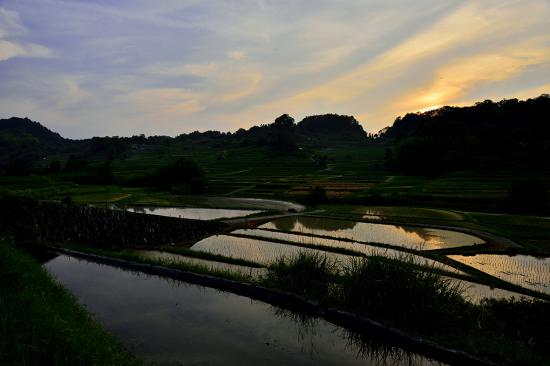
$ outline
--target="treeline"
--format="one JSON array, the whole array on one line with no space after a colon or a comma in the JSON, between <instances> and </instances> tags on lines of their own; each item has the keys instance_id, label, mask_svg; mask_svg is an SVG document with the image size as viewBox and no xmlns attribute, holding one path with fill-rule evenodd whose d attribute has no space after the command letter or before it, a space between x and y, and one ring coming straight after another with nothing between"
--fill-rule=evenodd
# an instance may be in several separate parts
<instances>
[{"instance_id":1,"label":"treeline","mask_svg":"<svg viewBox=\"0 0 550 366\"><path fill-rule=\"evenodd\" d=\"M381 134L380 139L388 144L385 159L387 164L405 172L424 173L438 173L461 169L509 168L519 167L540 168L549 166L550 156L550 97L547 93L537 98L520 101L516 99L507 99L496 102L487 100L468 107L445 107L422 113L410 113L395 120L394 124Z\"/></svg>"},{"instance_id":2,"label":"treeline","mask_svg":"<svg viewBox=\"0 0 550 366\"><path fill-rule=\"evenodd\" d=\"M53 165L56 169L49 168L49 173L58 173L62 174L65 180L81 184L100 185L106 185L117 184L125 186L148 187L163 190L167 190L177 194L200 194L204 193L207 181L206 176L202 168L195 162L189 159L180 158L159 168L152 172L140 176L127 179L115 179L111 166L109 161L93 165L87 159L80 157L70 156L63 168L59 162Z\"/></svg>"}]
</instances>

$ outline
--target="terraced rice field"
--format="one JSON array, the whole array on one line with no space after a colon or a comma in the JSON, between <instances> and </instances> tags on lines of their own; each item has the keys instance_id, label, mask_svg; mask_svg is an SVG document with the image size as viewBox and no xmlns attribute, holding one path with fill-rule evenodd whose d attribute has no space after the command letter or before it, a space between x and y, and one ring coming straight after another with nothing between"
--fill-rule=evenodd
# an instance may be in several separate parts
<instances>
[{"instance_id":1,"label":"terraced rice field","mask_svg":"<svg viewBox=\"0 0 550 366\"><path fill-rule=\"evenodd\" d=\"M263 212L259 210L246 210L224 209L198 208L167 207L130 207L126 209L131 212L172 217L181 218L201 220L212 220L224 218L231 218L242 217Z\"/></svg>"},{"instance_id":2,"label":"terraced rice field","mask_svg":"<svg viewBox=\"0 0 550 366\"><path fill-rule=\"evenodd\" d=\"M243 259L268 266L281 258L292 258L302 252L309 254L317 254L319 251L315 249L304 248L296 246L249 238L243 238L225 235L215 235L202 240L193 245L190 249L201 251L232 258ZM335 253L330 253L326 253L327 258L336 262L343 266L349 264L353 257L346 255Z\"/></svg>"},{"instance_id":3,"label":"terraced rice field","mask_svg":"<svg viewBox=\"0 0 550 366\"><path fill-rule=\"evenodd\" d=\"M481 300L486 298L493 299L509 299L513 298L518 299L522 298L527 299L533 299L532 297L520 294L510 291L481 284L444 276L443 278L448 281L451 286L458 286L462 291L462 296L467 300L475 304L479 304Z\"/></svg>"},{"instance_id":4,"label":"terraced rice field","mask_svg":"<svg viewBox=\"0 0 550 366\"><path fill-rule=\"evenodd\" d=\"M373 243L380 243L420 250L427 250L468 246L486 243L481 239L471 235L453 231L409 226L400 226L357 222L333 219L309 217L287 217L264 224L259 228L283 231L291 231L299 234L302 233L348 239L355 241Z\"/></svg>"},{"instance_id":5,"label":"terraced rice field","mask_svg":"<svg viewBox=\"0 0 550 366\"><path fill-rule=\"evenodd\" d=\"M302 246L324 246L330 248L335 248L351 250L369 256L378 256L390 258L401 258L405 257L412 260L419 265L435 268L449 272L456 273L464 273L454 268L434 260L392 249L373 246L355 242L350 242L333 239L313 237L296 234L281 232L276 232L258 229L238 230L232 232L233 234L246 235L255 238L275 239L292 243ZM323 254L328 252L319 249L319 252ZM289 245L283 244L286 248Z\"/></svg>"},{"instance_id":6,"label":"terraced rice field","mask_svg":"<svg viewBox=\"0 0 550 366\"><path fill-rule=\"evenodd\" d=\"M440 220L462 220L464 215L447 210L425 208L403 207L383 207L373 206L371 207L361 207L353 209L350 213L362 215L363 218L374 219L385 219L408 218L424 218Z\"/></svg>"},{"instance_id":7,"label":"terraced rice field","mask_svg":"<svg viewBox=\"0 0 550 366\"><path fill-rule=\"evenodd\" d=\"M550 258L537 258L532 256L520 255L513 256L486 254L478 254L473 256L450 255L449 258L472 267L513 284L549 295L550 295Z\"/></svg>"},{"instance_id":8,"label":"terraced rice field","mask_svg":"<svg viewBox=\"0 0 550 366\"><path fill-rule=\"evenodd\" d=\"M195 266L200 266L213 271L221 271L239 274L252 277L258 277L266 273L266 268L255 268L246 266L227 263L197 258L189 257L182 255L156 250L135 250L132 252L143 258L148 259L159 260L170 263L183 263Z\"/></svg>"}]
</instances>

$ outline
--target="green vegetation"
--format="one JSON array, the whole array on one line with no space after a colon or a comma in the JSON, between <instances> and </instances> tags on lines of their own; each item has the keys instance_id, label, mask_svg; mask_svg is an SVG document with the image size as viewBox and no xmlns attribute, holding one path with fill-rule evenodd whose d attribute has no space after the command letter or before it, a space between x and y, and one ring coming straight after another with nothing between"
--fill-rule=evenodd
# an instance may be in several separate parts
<instances>
[{"instance_id":1,"label":"green vegetation","mask_svg":"<svg viewBox=\"0 0 550 366\"><path fill-rule=\"evenodd\" d=\"M320 253L316 253L312 255L302 252L290 259L282 258L269 267L269 270L266 276L262 281L264 285L316 299L324 299L328 294L336 272L336 264Z\"/></svg>"},{"instance_id":2,"label":"green vegetation","mask_svg":"<svg viewBox=\"0 0 550 366\"><path fill-rule=\"evenodd\" d=\"M136 365L141 363L124 351L121 345L95 322L76 301L74 297L70 295L59 285L54 282L40 265L19 249L15 247L10 239L0 238L0 365L37 365Z\"/></svg>"},{"instance_id":3,"label":"green vegetation","mask_svg":"<svg viewBox=\"0 0 550 366\"><path fill-rule=\"evenodd\" d=\"M325 305L347 310L379 320L385 324L408 330L421 336L430 338L448 346L457 348L499 362L527 365L537 365L548 364L550 343L546 332L550 325L549 314L550 308L547 302L520 300L485 300L479 305L470 304L462 298L460 288L452 285L433 272L419 271L410 266L402 265L402 260L394 261L375 257L358 259L340 274L334 272L333 265L322 256L310 256L303 254L291 260L273 265L263 283L284 290L291 290ZM311 272L311 276L303 275Z\"/></svg>"},{"instance_id":4,"label":"green vegetation","mask_svg":"<svg viewBox=\"0 0 550 366\"><path fill-rule=\"evenodd\" d=\"M285 113L272 123L228 133L213 131L188 133L173 138L165 136L100 137L79 141L68 140L28 119L0 120L0 194L84 204L107 204L169 206L234 207L228 197L272 198L299 201L324 211L321 215L341 219L390 221L399 224L441 225L486 231L518 242L522 248L480 248L507 253L550 255L550 231L549 208L550 172L547 116L550 108L550 98L545 95L525 101L505 100L495 103L488 100L470 107L445 107L429 112L408 114L377 136L367 134L352 116L330 115L310 116L297 123ZM290 261L280 261L271 266L266 277L259 280L230 272L213 271L203 265L146 259L132 252L73 247L86 252L203 273L290 291L331 306L370 316L388 324L500 362L542 365L548 358L548 303L524 301L485 301L479 306L464 302L458 289L439 277L435 269L422 270L406 259L367 258L347 249L307 244L307 247L357 256L352 265L342 271L321 255L313 256L301 255ZM18 332L11 320L3 317L0 359L27 353L32 357L46 357L43 350L51 348L54 360L62 355L63 346L74 363L92 362L98 342L108 342L103 333L95 338L90 349L80 350L85 338L73 320L61 323L57 309L74 306L74 301L55 285L47 285L44 272L31 266L15 248L1 244L3 278L16 278L1 284L0 306L1 314L30 314L37 324ZM232 264L259 267L256 263L171 246L159 248L168 252ZM427 257L444 261L444 254L477 253L480 247L466 247L422 253ZM19 337L29 337L32 352L20 348L4 335L11 330ZM107 350L116 360L100 359L101 363L134 362L108 343ZM92 335L102 331L79 309L84 324ZM494 277L475 274L480 282L494 284ZM78 335L68 340L55 334L71 331ZM63 293L59 300L48 294ZM35 359L21 360L31 364Z\"/></svg>"}]
</instances>

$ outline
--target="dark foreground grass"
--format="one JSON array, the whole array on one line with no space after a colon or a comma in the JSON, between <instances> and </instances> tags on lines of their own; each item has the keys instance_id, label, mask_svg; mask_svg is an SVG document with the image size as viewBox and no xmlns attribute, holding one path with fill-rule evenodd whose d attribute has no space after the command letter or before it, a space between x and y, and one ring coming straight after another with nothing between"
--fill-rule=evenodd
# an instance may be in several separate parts
<instances>
[{"instance_id":1,"label":"dark foreground grass","mask_svg":"<svg viewBox=\"0 0 550 366\"><path fill-rule=\"evenodd\" d=\"M141 364L138 360L123 350L122 346L99 325L89 315L64 288L57 284L37 262L15 246L7 238L0 238L0 365L136 365Z\"/></svg>"},{"instance_id":2,"label":"dark foreground grass","mask_svg":"<svg viewBox=\"0 0 550 366\"><path fill-rule=\"evenodd\" d=\"M264 279L264 285L298 293L325 305L361 314L380 321L385 324L409 331L448 346L460 349L505 364L532 365L550 365L550 338L547 333L550 328L550 303L541 301L517 300L485 300L478 306L465 301L461 295L461 289L433 272L420 271L411 266L404 265L400 262L374 257L357 259L348 267L338 273L334 272L334 265L321 255L311 256L303 254L294 259L278 262L271 266L269 274Z\"/></svg>"}]
</instances>

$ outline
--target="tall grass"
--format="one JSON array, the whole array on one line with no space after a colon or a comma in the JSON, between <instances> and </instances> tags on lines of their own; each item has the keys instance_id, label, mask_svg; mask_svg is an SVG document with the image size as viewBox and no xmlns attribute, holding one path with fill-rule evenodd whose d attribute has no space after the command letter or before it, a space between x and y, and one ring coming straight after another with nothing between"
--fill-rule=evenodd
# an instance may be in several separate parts
<instances>
[{"instance_id":1,"label":"tall grass","mask_svg":"<svg viewBox=\"0 0 550 366\"><path fill-rule=\"evenodd\" d=\"M420 270L414 267L414 260L410 257L404 258L399 261L378 257L354 258L348 267L344 268L339 283L338 290L334 295L337 304L349 310L384 319L392 323L419 328L430 332L455 320L453 310L465 305L465 301L461 295L462 291L460 287L451 283L433 272Z\"/></svg>"},{"instance_id":2,"label":"tall grass","mask_svg":"<svg viewBox=\"0 0 550 366\"><path fill-rule=\"evenodd\" d=\"M367 316L388 325L407 330L450 346L507 364L541 365L550 364L550 341L547 331L550 327L550 303L541 301L517 300L483 300L479 306L469 303L461 296L462 288L441 277L436 273L418 268L411 257L388 258L380 257L356 258L345 268L336 267L321 254L313 255L303 253L286 261L282 259L271 266L264 280L265 285L300 294L311 299L321 301L324 305L338 308Z\"/></svg>"},{"instance_id":3,"label":"tall grass","mask_svg":"<svg viewBox=\"0 0 550 366\"><path fill-rule=\"evenodd\" d=\"M44 269L35 261L19 249L13 246L10 240L0 238L0 365L132 365L141 364L138 360L124 351L121 345L93 320L90 316L63 287L54 282Z\"/></svg>"},{"instance_id":4,"label":"tall grass","mask_svg":"<svg viewBox=\"0 0 550 366\"><path fill-rule=\"evenodd\" d=\"M286 290L292 292L311 298L315 298L321 300L328 296L335 276L337 266L335 262L331 260L325 255L318 253L311 253L301 252L297 255L290 258L281 258L271 265L268 272L263 280L265 285Z\"/></svg>"}]
</instances>

